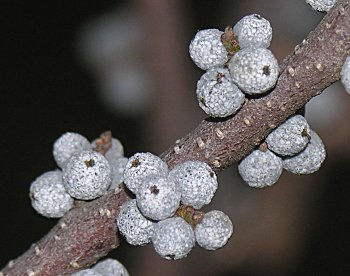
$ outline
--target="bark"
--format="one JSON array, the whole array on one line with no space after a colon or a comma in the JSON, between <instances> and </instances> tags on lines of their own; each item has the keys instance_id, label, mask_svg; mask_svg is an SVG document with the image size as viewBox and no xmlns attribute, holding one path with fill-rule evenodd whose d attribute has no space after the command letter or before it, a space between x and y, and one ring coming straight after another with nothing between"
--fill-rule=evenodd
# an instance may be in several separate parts
<instances>
[{"instance_id":1,"label":"bark","mask_svg":"<svg viewBox=\"0 0 350 276\"><path fill-rule=\"evenodd\" d=\"M178 163L188 160L201 160L207 162L217 173L244 157L253 149L260 144L269 132L301 108L313 97L319 94L327 87L339 79L341 67L345 59L350 53L350 0L342 0L323 19L313 32L285 59L281 66L281 73L276 86L267 96L256 99L250 99L236 115L225 119L205 119L194 130L174 144L165 152L161 156L171 167ZM65 215L51 231L22 255L9 263L2 271L2 275L64 275L90 265L119 245L115 220L121 205L130 199L124 189L88 203L80 207L75 208Z\"/></svg>"}]
</instances>

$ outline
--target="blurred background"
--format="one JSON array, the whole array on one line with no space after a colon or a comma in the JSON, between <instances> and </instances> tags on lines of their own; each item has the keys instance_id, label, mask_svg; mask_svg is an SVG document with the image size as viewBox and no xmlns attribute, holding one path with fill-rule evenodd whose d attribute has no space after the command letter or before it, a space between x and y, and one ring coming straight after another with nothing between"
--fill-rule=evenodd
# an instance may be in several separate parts
<instances>
[{"instance_id":1,"label":"blurred background","mask_svg":"<svg viewBox=\"0 0 350 276\"><path fill-rule=\"evenodd\" d=\"M14 1L4 0L2 4L0 21L2 30L0 119L2 127L0 141L1 162L0 209L1 224L0 247L0 268L23 252L33 243L42 237L57 222L38 216L31 207L28 192L30 183L42 173L56 168L51 153L53 141L66 131L78 132L92 140L105 130L112 130L114 136L123 142L126 156L130 156L137 151L149 151L159 154L198 124L206 116L197 105L195 93L196 83L203 72L192 63L188 54L188 45L197 30L208 28L223 29L248 14L257 13L268 19L274 30L271 49L280 62L317 24L324 14L313 11L304 1L251 0L231 1L168 0L100 1ZM124 243L109 255L124 263L131 275L350 275L349 255L350 247L350 184L350 131L349 127L350 109L350 98L338 83L307 104L306 115L312 128L320 134L326 146L328 157L320 171L310 176L295 176L284 172L279 182L271 188L259 190L249 188L237 174L237 165L219 175L220 186L212 204L206 210L218 209L227 213L234 222L235 232L227 246L213 253L196 247L187 258L177 261L169 261L159 258L150 245L136 248Z\"/></svg>"}]
</instances>

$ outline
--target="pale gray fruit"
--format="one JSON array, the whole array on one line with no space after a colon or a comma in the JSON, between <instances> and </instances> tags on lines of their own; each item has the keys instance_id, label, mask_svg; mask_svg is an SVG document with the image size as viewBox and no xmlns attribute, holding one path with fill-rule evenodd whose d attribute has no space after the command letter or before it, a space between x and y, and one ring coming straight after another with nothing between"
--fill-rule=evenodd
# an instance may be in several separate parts
<instances>
[{"instance_id":1,"label":"pale gray fruit","mask_svg":"<svg viewBox=\"0 0 350 276\"><path fill-rule=\"evenodd\" d=\"M205 112L208 115L212 117L226 117L236 113L240 109L243 104L245 100L245 96L239 88L232 82L230 74L228 69L220 68L216 68L208 71L203 75L197 83L197 87L196 92L199 105Z\"/></svg>"},{"instance_id":2,"label":"pale gray fruit","mask_svg":"<svg viewBox=\"0 0 350 276\"><path fill-rule=\"evenodd\" d=\"M228 58L227 52L224 46L221 41L221 37L223 32L217 29L207 29L198 31L194 38L190 43L189 50L190 56L195 64L201 69L206 70L221 66L222 66L227 62Z\"/></svg>"},{"instance_id":3,"label":"pale gray fruit","mask_svg":"<svg viewBox=\"0 0 350 276\"><path fill-rule=\"evenodd\" d=\"M283 168L292 173L297 174L310 174L318 170L321 166L325 159L326 155L326 151L323 143L321 139L317 134L317 133L311 130L311 139L309 143L303 151L298 154L294 156L289 158L285 158L283 161Z\"/></svg>"},{"instance_id":4,"label":"pale gray fruit","mask_svg":"<svg viewBox=\"0 0 350 276\"><path fill-rule=\"evenodd\" d=\"M213 210L205 214L201 222L196 225L195 231L195 237L198 244L202 247L208 250L214 250L218 249L222 247L227 243L233 232L233 225L229 217L221 211L217 210Z\"/></svg>"},{"instance_id":5,"label":"pale gray fruit","mask_svg":"<svg viewBox=\"0 0 350 276\"><path fill-rule=\"evenodd\" d=\"M53 218L58 218L63 216L67 212L74 206L74 201L72 197L67 193L63 184L62 176L62 172L58 170L54 171L50 171L43 174L37 178L31 183L30 190L30 197L33 208L40 214L46 217Z\"/></svg>"},{"instance_id":6,"label":"pale gray fruit","mask_svg":"<svg viewBox=\"0 0 350 276\"><path fill-rule=\"evenodd\" d=\"M341 82L343 85L346 91L346 92L350 94L350 56L348 57L347 57L342 67L341 73Z\"/></svg>"},{"instance_id":7,"label":"pale gray fruit","mask_svg":"<svg viewBox=\"0 0 350 276\"><path fill-rule=\"evenodd\" d=\"M233 28L234 35L237 35L240 48L269 48L272 37L272 29L269 21L257 14L251 14L244 17L237 22Z\"/></svg>"},{"instance_id":8,"label":"pale gray fruit","mask_svg":"<svg viewBox=\"0 0 350 276\"><path fill-rule=\"evenodd\" d=\"M272 185L277 182L282 172L282 159L270 151L268 150L263 151L259 150L255 150L242 160L238 166L238 170L242 178L248 185L252 187L261 188Z\"/></svg>"},{"instance_id":9,"label":"pale gray fruit","mask_svg":"<svg viewBox=\"0 0 350 276\"><path fill-rule=\"evenodd\" d=\"M97 271L96 271L92 269L85 269L81 270L70 275L73 276L103 276L102 274Z\"/></svg>"},{"instance_id":10,"label":"pale gray fruit","mask_svg":"<svg viewBox=\"0 0 350 276\"><path fill-rule=\"evenodd\" d=\"M99 273L103 276L129 276L129 274L127 270L122 263L121 263L117 260L109 258L99 262L94 266L91 269Z\"/></svg>"},{"instance_id":11,"label":"pale gray fruit","mask_svg":"<svg viewBox=\"0 0 350 276\"><path fill-rule=\"evenodd\" d=\"M157 253L162 257L166 259L173 260L180 259L186 257L195 245L195 240L194 233L191 226L183 219L179 217L173 217L158 222L155 226L155 232L152 238L152 243Z\"/></svg>"},{"instance_id":12,"label":"pale gray fruit","mask_svg":"<svg viewBox=\"0 0 350 276\"><path fill-rule=\"evenodd\" d=\"M64 185L68 193L74 198L84 200L90 200L104 195L111 183L111 171L109 163L103 155L97 152L91 151L82 151L72 156L63 170L63 179Z\"/></svg>"},{"instance_id":13,"label":"pale gray fruit","mask_svg":"<svg viewBox=\"0 0 350 276\"><path fill-rule=\"evenodd\" d=\"M319 11L323 11L327 12L334 6L337 1L338 0L306 0L306 3L310 5L313 9Z\"/></svg>"},{"instance_id":14,"label":"pale gray fruit","mask_svg":"<svg viewBox=\"0 0 350 276\"><path fill-rule=\"evenodd\" d=\"M83 151L88 150L92 150L92 148L89 141L83 136L77 133L67 132L61 136L54 142L53 149L53 156L58 166L63 169L66 164L73 154Z\"/></svg>"},{"instance_id":15,"label":"pale gray fruit","mask_svg":"<svg viewBox=\"0 0 350 276\"><path fill-rule=\"evenodd\" d=\"M113 157L115 158L111 158L107 159L109 163L111 168L112 182L109 188L109 190L115 189L119 187L119 185L123 182L124 178L124 172L126 165L128 161L128 158L124 157Z\"/></svg>"}]
</instances>

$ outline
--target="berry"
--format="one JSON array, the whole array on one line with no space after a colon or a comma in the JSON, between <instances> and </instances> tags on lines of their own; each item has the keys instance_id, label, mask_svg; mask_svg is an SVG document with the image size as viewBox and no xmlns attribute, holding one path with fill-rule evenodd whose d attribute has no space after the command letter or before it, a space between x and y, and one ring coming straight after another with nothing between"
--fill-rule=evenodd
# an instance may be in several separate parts
<instances>
[{"instance_id":1,"label":"berry","mask_svg":"<svg viewBox=\"0 0 350 276\"><path fill-rule=\"evenodd\" d=\"M324 11L328 12L335 4L338 1L336 0L306 0L306 4L307 3L315 10L320 11Z\"/></svg>"},{"instance_id":2,"label":"berry","mask_svg":"<svg viewBox=\"0 0 350 276\"><path fill-rule=\"evenodd\" d=\"M291 117L278 127L274 130L267 136L266 141L268 145L268 148L277 154L284 156L289 156L294 155L302 151L306 146L309 142L310 138L310 128L306 120L302 115L296 115Z\"/></svg>"},{"instance_id":3,"label":"berry","mask_svg":"<svg viewBox=\"0 0 350 276\"><path fill-rule=\"evenodd\" d=\"M56 218L61 217L73 207L74 201L68 193L67 193L63 184L62 176L62 172L58 170L54 171L50 171L43 174L37 178L33 181L30 187L30 196L32 205L35 210L40 214L47 217L52 218Z\"/></svg>"},{"instance_id":4,"label":"berry","mask_svg":"<svg viewBox=\"0 0 350 276\"><path fill-rule=\"evenodd\" d=\"M70 275L73 276L103 276L102 274L97 271L96 271L92 269L85 269L81 270Z\"/></svg>"},{"instance_id":5,"label":"berry","mask_svg":"<svg viewBox=\"0 0 350 276\"><path fill-rule=\"evenodd\" d=\"M99 262L96 265L92 267L92 271L93 270L99 273L104 276L129 276L129 274L127 270L122 263L121 264L118 260L112 259L109 258Z\"/></svg>"},{"instance_id":6,"label":"berry","mask_svg":"<svg viewBox=\"0 0 350 276\"><path fill-rule=\"evenodd\" d=\"M251 187L261 188L272 185L277 182L282 172L282 159L274 154L268 150L263 151L258 149L259 150L255 150L241 161L238 167L239 172L244 181Z\"/></svg>"},{"instance_id":7,"label":"berry","mask_svg":"<svg viewBox=\"0 0 350 276\"><path fill-rule=\"evenodd\" d=\"M244 17L236 23L233 29L235 35L237 35L240 48L269 48L272 37L272 29L269 21L257 14L252 14Z\"/></svg>"},{"instance_id":8,"label":"berry","mask_svg":"<svg viewBox=\"0 0 350 276\"><path fill-rule=\"evenodd\" d=\"M124 155L124 149L122 144L118 139L114 138L112 138L111 141L111 146L107 151L105 154L105 158L108 160L110 159L114 159L118 157L123 157ZM92 149L93 148L96 148L96 140L94 140L91 144Z\"/></svg>"},{"instance_id":9,"label":"berry","mask_svg":"<svg viewBox=\"0 0 350 276\"><path fill-rule=\"evenodd\" d=\"M289 158L285 158L283 161L283 168L295 174L310 174L318 170L321 166L326 156L326 151L321 139L317 134L317 133L311 130L311 139L309 143L303 151L297 155Z\"/></svg>"},{"instance_id":10,"label":"berry","mask_svg":"<svg viewBox=\"0 0 350 276\"><path fill-rule=\"evenodd\" d=\"M248 94L260 94L265 92L272 88L275 84L277 80L278 76L279 69L277 61L272 52L267 49L261 48L254 49L250 48L246 48L239 51L234 55L229 64L229 69L233 80L240 89L244 92Z\"/></svg>"},{"instance_id":11,"label":"berry","mask_svg":"<svg viewBox=\"0 0 350 276\"><path fill-rule=\"evenodd\" d=\"M342 67L341 73L341 81L346 91L346 92L350 94L350 56L348 57L347 57Z\"/></svg>"},{"instance_id":12,"label":"berry","mask_svg":"<svg viewBox=\"0 0 350 276\"><path fill-rule=\"evenodd\" d=\"M83 136L77 133L67 132L61 136L54 142L53 149L53 156L58 166L63 169L66 164L73 154L80 152L84 150L91 150L91 146L89 141Z\"/></svg>"},{"instance_id":13,"label":"berry","mask_svg":"<svg viewBox=\"0 0 350 276\"><path fill-rule=\"evenodd\" d=\"M115 189L119 187L119 185L123 182L124 178L124 173L125 167L128 161L128 158L124 157L117 157L113 158L107 159L110 165L111 169L112 178L112 182L109 188L109 190Z\"/></svg>"},{"instance_id":14,"label":"berry","mask_svg":"<svg viewBox=\"0 0 350 276\"><path fill-rule=\"evenodd\" d=\"M231 236L233 232L233 225L229 217L221 211L215 210L209 212L205 214L201 222L196 225L195 231L195 237L198 244L202 247L208 250L215 250L220 248L224 246L227 242Z\"/></svg>"},{"instance_id":15,"label":"berry","mask_svg":"<svg viewBox=\"0 0 350 276\"><path fill-rule=\"evenodd\" d=\"M229 71L223 68L216 68L208 71L201 77L197 84L197 88L196 92L199 105L209 116L216 117L226 117L235 113L240 109L245 100L245 96L237 86L232 82Z\"/></svg>"},{"instance_id":16,"label":"berry","mask_svg":"<svg viewBox=\"0 0 350 276\"><path fill-rule=\"evenodd\" d=\"M153 222L145 218L141 213L138 208L136 204L136 200L134 199L126 203L122 206L117 218L117 225L119 230L126 239L129 244L134 245L143 245L149 243L153 234Z\"/></svg>"},{"instance_id":17,"label":"berry","mask_svg":"<svg viewBox=\"0 0 350 276\"><path fill-rule=\"evenodd\" d=\"M181 200L183 204L187 205L191 205L193 208L198 209L202 208L205 204L209 204L217 189L218 185L216 174L213 171L205 162L197 161L187 161L177 165L171 170L169 174L169 178L173 180L176 184L181 194Z\"/></svg>"},{"instance_id":18,"label":"berry","mask_svg":"<svg viewBox=\"0 0 350 276\"><path fill-rule=\"evenodd\" d=\"M162 257L166 259L173 260L180 259L186 257L193 247L194 247L195 243L194 233L191 226L183 219L179 217L172 217L158 222L155 226L155 231L152 240L153 245L157 253Z\"/></svg>"},{"instance_id":19,"label":"berry","mask_svg":"<svg viewBox=\"0 0 350 276\"><path fill-rule=\"evenodd\" d=\"M102 154L92 151L83 151L74 155L73 155L66 165L63 171L63 180L66 190L72 197L83 200L90 200L96 198L105 194L111 183L111 170L108 162Z\"/></svg>"},{"instance_id":20,"label":"berry","mask_svg":"<svg viewBox=\"0 0 350 276\"><path fill-rule=\"evenodd\" d=\"M227 52L224 46L221 41L222 31L215 29L208 29L204 30L198 31L194 38L191 42L189 48L189 52L192 59L195 64L201 69L206 70L222 66L227 62L228 58Z\"/></svg>"},{"instance_id":21,"label":"berry","mask_svg":"<svg viewBox=\"0 0 350 276\"><path fill-rule=\"evenodd\" d=\"M154 220L161 220L169 217L173 215L179 206L181 195L176 185L173 181L166 177L155 175L146 178L139 188L136 195L137 205L142 214L147 217Z\"/></svg>"},{"instance_id":22,"label":"berry","mask_svg":"<svg viewBox=\"0 0 350 276\"><path fill-rule=\"evenodd\" d=\"M124 173L124 182L128 189L136 195L138 188L146 177L150 175L157 174L157 175L166 176L168 173L168 165L157 156L147 152L145 153L137 153L130 157L126 165Z\"/></svg>"}]
</instances>

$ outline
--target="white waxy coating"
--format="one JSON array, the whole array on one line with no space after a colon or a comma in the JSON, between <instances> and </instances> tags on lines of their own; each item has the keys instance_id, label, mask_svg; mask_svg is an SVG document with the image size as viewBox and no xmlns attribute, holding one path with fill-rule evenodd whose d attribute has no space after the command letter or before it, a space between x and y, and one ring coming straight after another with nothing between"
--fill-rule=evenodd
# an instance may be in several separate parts
<instances>
[{"instance_id":1,"label":"white waxy coating","mask_svg":"<svg viewBox=\"0 0 350 276\"><path fill-rule=\"evenodd\" d=\"M341 73L341 82L343 85L346 91L346 92L350 94L350 56L348 57L347 57L342 67Z\"/></svg>"},{"instance_id":2,"label":"white waxy coating","mask_svg":"<svg viewBox=\"0 0 350 276\"><path fill-rule=\"evenodd\" d=\"M293 173L298 174L310 174L318 170L321 166L326 156L326 151L323 143L321 139L317 134L317 133L311 130L311 139L309 143L303 151L297 155L289 158L285 158L283 161L283 168Z\"/></svg>"},{"instance_id":3,"label":"white waxy coating","mask_svg":"<svg viewBox=\"0 0 350 276\"><path fill-rule=\"evenodd\" d=\"M124 149L122 144L118 139L114 138L112 138L111 142L111 146L104 155L107 160L112 159L114 159L118 157L123 157L124 155ZM91 143L91 147L94 148L96 147L96 140L95 140Z\"/></svg>"},{"instance_id":4,"label":"white waxy coating","mask_svg":"<svg viewBox=\"0 0 350 276\"><path fill-rule=\"evenodd\" d=\"M306 4L307 3L315 10L320 11L324 11L328 12L335 4L338 1L336 0L306 0Z\"/></svg>"},{"instance_id":5,"label":"white waxy coating","mask_svg":"<svg viewBox=\"0 0 350 276\"><path fill-rule=\"evenodd\" d=\"M109 259L106 259L97 263L96 265L92 267L92 271L93 270L99 273L104 276L129 276L129 274L127 270L122 263L121 264L118 260L107 258Z\"/></svg>"},{"instance_id":6,"label":"white waxy coating","mask_svg":"<svg viewBox=\"0 0 350 276\"><path fill-rule=\"evenodd\" d=\"M272 29L269 21L257 14L252 14L244 17L236 23L233 29L234 34L237 35L240 48L269 48L272 37Z\"/></svg>"},{"instance_id":7,"label":"white waxy coating","mask_svg":"<svg viewBox=\"0 0 350 276\"><path fill-rule=\"evenodd\" d=\"M260 94L265 92L272 88L275 84L277 80L279 71L278 63L272 52L267 49L263 48L259 48L255 49L251 48L246 48L239 51L234 55L229 64L229 68L231 76L235 84L244 92L248 94Z\"/></svg>"},{"instance_id":8,"label":"white waxy coating","mask_svg":"<svg viewBox=\"0 0 350 276\"><path fill-rule=\"evenodd\" d=\"M61 217L73 207L74 203L73 199L67 192L63 184L62 176L62 172L58 170L54 171L50 171L43 174L37 178L31 183L30 190L30 196L32 205L35 210L40 214L46 217L53 218L57 218Z\"/></svg>"},{"instance_id":9,"label":"white waxy coating","mask_svg":"<svg viewBox=\"0 0 350 276\"><path fill-rule=\"evenodd\" d=\"M103 276L102 274L97 271L96 271L92 269L85 269L81 270L70 275L73 276Z\"/></svg>"},{"instance_id":10,"label":"white waxy coating","mask_svg":"<svg viewBox=\"0 0 350 276\"><path fill-rule=\"evenodd\" d=\"M137 153L130 157L124 171L124 182L128 189L135 194L136 194L139 187L146 177L150 175L157 175L166 176L168 173L168 165L157 156L151 153L147 152L145 153Z\"/></svg>"},{"instance_id":11,"label":"white waxy coating","mask_svg":"<svg viewBox=\"0 0 350 276\"><path fill-rule=\"evenodd\" d=\"M119 187L119 185L123 182L124 178L124 172L126 165L128 161L128 158L124 157L113 157L115 158L111 158L107 159L110 165L111 169L112 178L112 182L109 188L109 190L115 189Z\"/></svg>"},{"instance_id":12,"label":"white waxy coating","mask_svg":"<svg viewBox=\"0 0 350 276\"><path fill-rule=\"evenodd\" d=\"M91 150L92 148L89 141L83 136L77 133L67 132L61 136L54 142L53 149L53 156L58 166L63 169L65 165L71 157L73 154L86 150Z\"/></svg>"},{"instance_id":13,"label":"white waxy coating","mask_svg":"<svg viewBox=\"0 0 350 276\"><path fill-rule=\"evenodd\" d=\"M277 154L284 156L291 156L296 154L302 151L310 141L311 130L306 120L303 116L299 115L295 115L290 118L274 130L266 137L266 141L268 145L268 148Z\"/></svg>"},{"instance_id":14,"label":"white waxy coating","mask_svg":"<svg viewBox=\"0 0 350 276\"><path fill-rule=\"evenodd\" d=\"M148 218L155 220L162 220L167 218L173 215L179 206L180 202L181 195L178 189L173 181L166 177L155 175L146 178L139 188L136 195L137 205L142 214Z\"/></svg>"},{"instance_id":15,"label":"white waxy coating","mask_svg":"<svg viewBox=\"0 0 350 276\"><path fill-rule=\"evenodd\" d=\"M104 195L111 183L111 171L109 163L104 156L97 152L91 151L83 151L72 156L63 171L63 179L64 185L67 191L72 197L83 200L90 200Z\"/></svg>"},{"instance_id":16,"label":"white waxy coating","mask_svg":"<svg viewBox=\"0 0 350 276\"><path fill-rule=\"evenodd\" d=\"M221 41L221 37L223 32L217 29L208 29L204 30L198 31L194 38L191 42L189 48L189 52L192 59L195 64L201 69L206 70L221 66L222 66L227 62L228 58L227 52L224 46Z\"/></svg>"},{"instance_id":17,"label":"white waxy coating","mask_svg":"<svg viewBox=\"0 0 350 276\"><path fill-rule=\"evenodd\" d=\"M214 210L205 214L201 222L196 225L195 232L195 237L198 244L202 247L208 250L215 250L220 248L224 246L227 242L231 236L233 232L233 225L229 217L221 211Z\"/></svg>"},{"instance_id":18,"label":"white waxy coating","mask_svg":"<svg viewBox=\"0 0 350 276\"><path fill-rule=\"evenodd\" d=\"M216 174L213 171L205 162L197 161L187 161L177 165L171 170L169 174L169 178L173 180L176 184L180 191L181 195L181 200L183 204L190 205L196 209L200 209L205 205L210 203L217 189L218 185Z\"/></svg>"},{"instance_id":19,"label":"white waxy coating","mask_svg":"<svg viewBox=\"0 0 350 276\"><path fill-rule=\"evenodd\" d=\"M244 181L251 187L261 188L272 185L277 182L282 172L282 159L270 151L269 150L263 151L259 150L255 150L246 157L241 161L238 167L239 172Z\"/></svg>"},{"instance_id":20,"label":"white waxy coating","mask_svg":"<svg viewBox=\"0 0 350 276\"><path fill-rule=\"evenodd\" d=\"M174 217L158 222L155 226L155 233L152 238L152 242L155 249L158 254L165 259L174 260L183 258L187 256L195 244L195 240L194 233L191 226L183 219L179 217Z\"/></svg>"},{"instance_id":21,"label":"white waxy coating","mask_svg":"<svg viewBox=\"0 0 350 276\"><path fill-rule=\"evenodd\" d=\"M136 203L135 199L129 201L122 206L117 218L117 225L119 230L126 239L129 244L134 245L144 245L150 242L151 238L153 234L153 222L144 217L139 210Z\"/></svg>"},{"instance_id":22,"label":"white waxy coating","mask_svg":"<svg viewBox=\"0 0 350 276\"><path fill-rule=\"evenodd\" d=\"M197 88L196 92L199 105L205 112L207 114L212 117L226 117L230 115L235 114L241 107L245 100L245 96L239 88L232 82L230 74L228 69L220 68L216 68L208 71L203 75L197 83Z\"/></svg>"}]
</instances>

